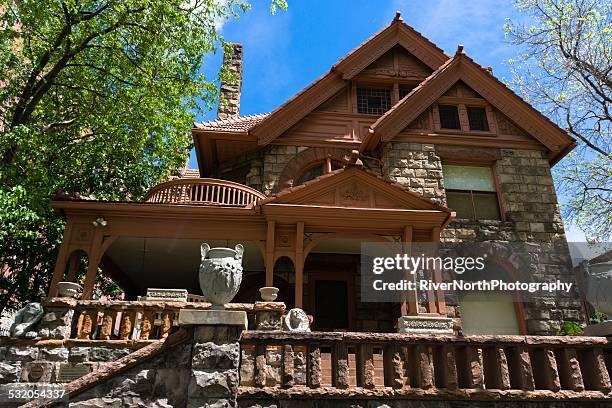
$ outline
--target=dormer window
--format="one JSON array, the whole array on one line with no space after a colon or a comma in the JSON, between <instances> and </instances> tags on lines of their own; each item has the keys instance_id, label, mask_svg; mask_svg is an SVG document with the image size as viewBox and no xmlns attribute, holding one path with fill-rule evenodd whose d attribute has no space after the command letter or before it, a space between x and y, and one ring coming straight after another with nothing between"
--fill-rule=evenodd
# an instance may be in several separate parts
<instances>
[{"instance_id":1,"label":"dormer window","mask_svg":"<svg viewBox=\"0 0 612 408\"><path fill-rule=\"evenodd\" d=\"M383 88L357 88L357 107L358 113L369 114L374 114L381 115L391 108L391 90Z\"/></svg>"},{"instance_id":2,"label":"dormer window","mask_svg":"<svg viewBox=\"0 0 612 408\"><path fill-rule=\"evenodd\" d=\"M458 111L458 107L454 105L439 105L438 107L440 119L440 124L441 128L446 129L461 129L460 121Z\"/></svg>"},{"instance_id":3,"label":"dormer window","mask_svg":"<svg viewBox=\"0 0 612 408\"><path fill-rule=\"evenodd\" d=\"M489 127L487 119L486 111L484 107L473 107L467 106L467 111L469 123L470 130L481 131L489 131Z\"/></svg>"}]
</instances>

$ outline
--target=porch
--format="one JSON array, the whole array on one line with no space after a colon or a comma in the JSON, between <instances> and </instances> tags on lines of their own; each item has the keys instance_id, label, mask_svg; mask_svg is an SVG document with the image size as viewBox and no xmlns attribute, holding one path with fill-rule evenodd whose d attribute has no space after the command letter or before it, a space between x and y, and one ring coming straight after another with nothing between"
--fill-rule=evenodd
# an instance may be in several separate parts
<instances>
[{"instance_id":1,"label":"porch","mask_svg":"<svg viewBox=\"0 0 612 408\"><path fill-rule=\"evenodd\" d=\"M281 289L279 299L291 307L302 308L315 317L313 326L320 330L362 330L393 331L396 318L405 315L445 315L443 292L427 293L427 301L420 305L413 299L400 304L386 306L384 323L379 328L374 317L363 317L357 292L361 243L368 241L387 242L409 246L413 241L438 242L441 230L452 220L453 213L402 187L389 182L363 168L356 156L346 167L267 197L261 193L241 184L211 179L178 179L155 186L147 195L144 202L116 202L65 200L52 202L53 207L65 215L67 223L48 297L57 297L59 281L82 282L82 300L93 300L96 281L100 273L107 275L123 289L126 300L135 300L146 293L147 288L181 288L195 295L200 294L197 276L200 260L199 247L203 241L213 246L244 245L244 285L234 301L253 304L259 297L258 289L263 286L276 286ZM325 294L336 289L343 297L335 306L321 301L336 299ZM335 317L329 312L329 308L340 311Z\"/></svg>"}]
</instances>

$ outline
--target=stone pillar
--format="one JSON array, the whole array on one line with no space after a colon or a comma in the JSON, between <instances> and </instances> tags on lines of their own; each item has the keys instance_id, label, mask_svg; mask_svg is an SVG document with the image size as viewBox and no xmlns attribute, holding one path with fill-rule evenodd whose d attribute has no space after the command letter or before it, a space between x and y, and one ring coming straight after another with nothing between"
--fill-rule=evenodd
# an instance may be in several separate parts
<instances>
[{"instance_id":1,"label":"stone pillar","mask_svg":"<svg viewBox=\"0 0 612 408\"><path fill-rule=\"evenodd\" d=\"M60 339L66 339L70 338L72 330L72 326L74 315L74 309L78 301L72 298L51 298L41 301L43 307L44 313L38 328L38 335L43 338Z\"/></svg>"},{"instance_id":2,"label":"stone pillar","mask_svg":"<svg viewBox=\"0 0 612 408\"><path fill-rule=\"evenodd\" d=\"M187 408L204 407L236 407L239 382L239 369L240 349L239 340L241 332L247 328L247 316L245 311L181 309L179 313L179 326L193 326L193 332L191 372L187 395Z\"/></svg>"},{"instance_id":3,"label":"stone pillar","mask_svg":"<svg viewBox=\"0 0 612 408\"><path fill-rule=\"evenodd\" d=\"M229 77L226 79L222 79L220 87L220 95L217 116L217 120L223 120L240 116L240 102L242 79L242 44L234 43L228 43L224 51L223 65L222 67L225 72L223 74Z\"/></svg>"}]
</instances>

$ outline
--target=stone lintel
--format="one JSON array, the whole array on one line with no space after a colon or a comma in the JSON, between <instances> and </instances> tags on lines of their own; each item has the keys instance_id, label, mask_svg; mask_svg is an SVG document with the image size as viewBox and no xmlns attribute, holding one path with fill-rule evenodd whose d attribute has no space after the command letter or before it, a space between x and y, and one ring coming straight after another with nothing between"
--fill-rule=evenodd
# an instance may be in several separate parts
<instances>
[{"instance_id":1,"label":"stone lintel","mask_svg":"<svg viewBox=\"0 0 612 408\"><path fill-rule=\"evenodd\" d=\"M223 310L208 310L186 309L181 309L179 312L179 317L178 321L180 326L186 325L209 326L239 326L242 330L246 330L248 327L247 315L245 311Z\"/></svg>"},{"instance_id":2,"label":"stone lintel","mask_svg":"<svg viewBox=\"0 0 612 408\"><path fill-rule=\"evenodd\" d=\"M448 317L426 316L402 316L398 318L398 333L413 333L436 334L453 334L453 319Z\"/></svg>"}]
</instances>

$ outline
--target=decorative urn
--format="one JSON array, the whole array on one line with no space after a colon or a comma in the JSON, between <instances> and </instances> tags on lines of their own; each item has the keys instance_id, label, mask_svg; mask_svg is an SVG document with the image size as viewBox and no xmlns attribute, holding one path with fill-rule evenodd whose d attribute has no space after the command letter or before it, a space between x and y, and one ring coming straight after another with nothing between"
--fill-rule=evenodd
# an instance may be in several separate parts
<instances>
[{"instance_id":1,"label":"decorative urn","mask_svg":"<svg viewBox=\"0 0 612 408\"><path fill-rule=\"evenodd\" d=\"M206 243L201 244L201 261L199 273L199 280L201 289L204 296L211 303L213 309L223 309L223 305L230 302L236 295L240 287L243 269L242 262L244 247L240 244L236 245L235 249L219 247L217 248L212 248Z\"/></svg>"},{"instance_id":2,"label":"decorative urn","mask_svg":"<svg viewBox=\"0 0 612 408\"><path fill-rule=\"evenodd\" d=\"M82 289L82 288L78 283L72 282L63 281L58 283L58 293L60 297L78 298Z\"/></svg>"}]
</instances>

